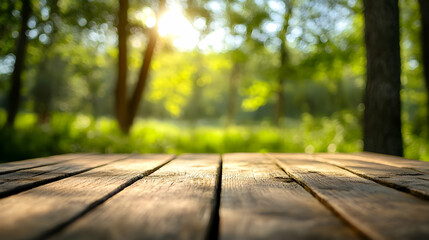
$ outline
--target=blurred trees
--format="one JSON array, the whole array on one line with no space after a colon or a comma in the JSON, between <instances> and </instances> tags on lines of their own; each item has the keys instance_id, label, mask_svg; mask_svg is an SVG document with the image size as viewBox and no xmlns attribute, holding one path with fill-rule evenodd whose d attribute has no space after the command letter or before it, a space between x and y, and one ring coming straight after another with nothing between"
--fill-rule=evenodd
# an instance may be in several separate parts
<instances>
[{"instance_id":1,"label":"blurred trees","mask_svg":"<svg viewBox=\"0 0 429 240\"><path fill-rule=\"evenodd\" d=\"M85 91L75 87L87 83L88 87L94 88L98 80L91 77L97 75L96 66L100 66L100 61L88 62L98 50L93 50L102 47L98 39L94 39L95 31L106 31L110 23L112 14L108 13L111 6L108 1L90 1L90 0L71 2L53 0L49 1L31 1L32 11L26 24L27 28L24 35L28 40L28 46L26 64L23 74L24 76L22 88L24 106L20 105L20 109L33 110L37 113L40 124L48 121L52 111L68 111L78 108L83 109L82 104L85 100L78 98L84 94L83 98L87 98ZM2 3L2 10L10 11L9 19L2 20L9 30L3 36L2 43L8 43L19 35L16 27L14 27L15 21L22 12L16 7L20 1L8 1ZM16 56L4 48L0 58L6 60L3 64L4 68L0 75L0 78L8 75L9 64ZM14 88L2 84L2 90ZM97 91L88 91L90 95ZM83 14L80 9L87 9ZM12 101L16 105L18 101ZM109 40L104 37L103 41ZM15 60L15 64L19 63Z\"/></svg>"},{"instance_id":2,"label":"blurred trees","mask_svg":"<svg viewBox=\"0 0 429 240\"><path fill-rule=\"evenodd\" d=\"M33 89L26 96L27 107L35 107L42 119L49 115L41 112L60 111L82 111L102 115L111 114L106 105L115 101L107 93L114 90L115 81L112 82L112 63L117 52L115 48L122 38L112 42L114 37L117 2L109 2L105 5L98 1L56 4L56 1L42 1L39 5L34 28L29 29L39 32L32 39L30 46L34 49L28 70L29 77L36 80L27 82L26 87ZM280 32L285 7L281 1L261 2L248 0L244 1L202 1L187 3L185 12L201 33L201 41L215 34L218 29L225 31L218 39L226 45L220 50L213 50L213 54L223 58L226 68L207 68L196 75L194 88L201 90L202 102L201 117L213 117L215 113L228 119L265 119L275 122L277 83L280 78L280 57L275 57L279 48ZM323 59L327 52L318 50L326 46L320 46L310 51L310 43L319 33L315 31L315 26L303 28L301 21L307 19L321 25L326 25L325 18L317 19L326 8L315 6L311 13L306 10L311 3L301 3L301 13L293 20L295 32L284 34L290 37L287 44L291 45L292 60L288 75L293 81L285 85L285 91L293 86L295 90L284 96L287 100L283 109L289 109L287 117L299 117L302 112L310 111L316 114L325 114L323 109L330 109L331 114L339 109L335 102L331 107L318 108L314 106L310 85L322 94L333 91L332 83L325 80L312 81L319 71L314 71L314 77L304 68L319 65L324 72L330 68L327 64L333 60L328 58ZM141 22L136 21L142 6L153 6L152 1L142 3L132 2L129 7L127 48L127 67L129 72L137 75L143 63L140 53L144 49L140 46L148 41L148 28ZM154 108L163 108L154 112L164 112L164 116L186 118L188 114L173 114L171 104L162 106L162 102L151 102L151 106L141 106L149 111L146 116L159 116L152 115ZM175 51L167 39L162 39L158 53L161 59ZM224 90L230 97L218 99L214 106L205 100L205 96L220 95ZM179 52L183 59L176 62L177 66L172 68L183 68L188 60L186 52ZM207 79L218 84L218 88L210 89L203 86L208 83ZM197 46L196 55L207 55L208 51ZM130 91L136 83L132 78L124 87ZM231 83L229 90L221 87L225 78ZM236 96L237 107L234 111L233 105L227 102ZM218 5L229 11L213 10ZM157 70L154 70L153 81L157 83ZM62 79L71 79L63 84L55 84ZM77 9L87 8L89 12L79 13ZM240 66L240 75L235 71L233 66ZM50 66L63 61L66 65ZM61 85L70 89L58 91ZM165 98L173 98L175 94L169 94ZM322 96L322 103L330 100ZM211 15L215 15L215 20L210 22ZM354 49L344 49L348 52L355 52ZM339 52L330 52L333 57ZM154 88L149 82L149 91ZM53 98L50 89L55 89ZM291 42L291 37L296 35L295 40ZM51 69L48 76L45 69ZM124 54L120 50L119 58ZM294 69L301 69L298 74ZM360 95L358 88L355 95ZM222 70L225 73L214 73ZM322 80L325 76L316 77ZM321 41L327 42L322 36ZM206 66L198 65L199 69ZM273 24L277 26L272 31ZM232 54L222 54L228 51ZM353 43L355 47L360 43ZM167 101L174 102L174 98ZM339 68L330 72L336 72Z\"/></svg>"},{"instance_id":3,"label":"blurred trees","mask_svg":"<svg viewBox=\"0 0 429 240\"><path fill-rule=\"evenodd\" d=\"M38 116L39 123L43 123L48 121L52 110L54 89L58 90L61 89L61 84L56 84L61 77L58 71L52 70L52 64L56 68L65 69L65 64L57 54L52 55L52 47L55 46L56 41L59 37L58 28L62 26L59 24L60 13L58 5L58 0L48 1L41 9L40 16L32 20L38 23L35 24L48 29L41 39L46 40L45 44L38 44L41 50L40 59L37 67L33 90L34 98L34 110ZM46 13L47 9L49 9L49 13ZM44 11L43 15L42 17L42 11Z\"/></svg>"},{"instance_id":4,"label":"blurred trees","mask_svg":"<svg viewBox=\"0 0 429 240\"><path fill-rule=\"evenodd\" d=\"M8 102L8 106L7 125L13 127L16 115L18 111L21 100L22 82L22 73L24 69L25 60L26 56L26 51L28 39L26 35L27 33L28 26L27 24L32 11L31 0L21 0L20 23L20 29L18 39L15 46L15 61L14 68L13 72L11 76L11 86L9 92Z\"/></svg>"},{"instance_id":5,"label":"blurred trees","mask_svg":"<svg viewBox=\"0 0 429 240\"><path fill-rule=\"evenodd\" d=\"M148 82L150 68L155 49L159 36L159 23L161 19L161 15L164 14L166 2L165 0L161 0L157 1L157 9L155 26L149 29L146 29L147 35L147 46L145 50L142 64L138 76L135 88L128 100L127 91L127 70L128 72L127 50L129 25L128 22L128 0L119 0L118 25L118 48L119 52L118 61L118 75L115 94L115 114L122 132L128 133L133 123L138 111L142 97ZM194 17L200 15L206 16L206 20L209 18L206 11L200 9L198 1L195 3L188 1L189 13Z\"/></svg>"},{"instance_id":6,"label":"blurred trees","mask_svg":"<svg viewBox=\"0 0 429 240\"><path fill-rule=\"evenodd\" d=\"M0 3L0 20L4 27L0 29L0 108L7 109L7 101L17 105L18 101L8 101L6 96L12 88L11 78L19 69L19 55L13 48L23 35L28 41L25 64L22 68L22 100L19 108L20 112L36 112L42 127L51 123L51 116L58 112L92 115L97 118L116 117L121 130L127 132L134 120L140 117L173 120L189 120L191 125L216 122L223 126L249 124L280 125L279 129L292 128L306 116L317 118L352 115L360 119L364 111L374 111L369 102L363 103L363 92L365 88L365 64L364 21L362 1L353 0L189 0L167 1L167 9L182 6L182 13L197 34L198 42L190 47L181 47L173 36L159 36L147 21L156 16L158 0L98 0L64 1L48 0L32 1L32 11L26 24L22 24L21 1L6 0ZM414 136L424 137L423 132L429 111L422 106L429 104L424 85L423 71L427 65L426 46L424 38L425 22L424 0L400 0L400 18L401 40L402 73L389 71L396 76L383 78L395 81L395 92L399 91L397 74L402 74L403 88L401 92L404 139L406 145ZM26 27L25 34L20 33L20 27ZM369 70L378 74L384 71ZM384 94L377 90L377 97ZM422 22L419 18L419 2ZM396 104L399 98L398 93L395 97ZM380 85L391 84L383 81ZM379 124L384 120L377 118Z\"/></svg>"}]
</instances>

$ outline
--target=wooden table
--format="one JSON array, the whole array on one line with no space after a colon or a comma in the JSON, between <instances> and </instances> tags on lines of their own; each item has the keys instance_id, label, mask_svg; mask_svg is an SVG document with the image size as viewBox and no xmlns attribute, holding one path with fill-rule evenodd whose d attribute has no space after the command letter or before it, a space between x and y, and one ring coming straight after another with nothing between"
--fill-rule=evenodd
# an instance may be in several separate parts
<instances>
[{"instance_id":1,"label":"wooden table","mask_svg":"<svg viewBox=\"0 0 429 240\"><path fill-rule=\"evenodd\" d=\"M348 154L277 154L238 153L221 155L213 154L186 154L178 156L163 154L150 155L118 154L101 155L97 154L70 154L10 163L0 164L0 239L209 239L412 239L429 239L429 163L368 153Z\"/></svg>"}]
</instances>

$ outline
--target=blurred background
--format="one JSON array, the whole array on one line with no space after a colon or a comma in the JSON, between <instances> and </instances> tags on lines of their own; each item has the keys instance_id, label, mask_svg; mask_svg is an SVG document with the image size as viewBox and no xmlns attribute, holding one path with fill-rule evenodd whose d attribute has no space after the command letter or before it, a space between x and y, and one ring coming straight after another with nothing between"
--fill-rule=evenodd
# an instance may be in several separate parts
<instances>
[{"instance_id":1,"label":"blurred background","mask_svg":"<svg viewBox=\"0 0 429 240\"><path fill-rule=\"evenodd\" d=\"M362 151L362 122L366 64L363 8L360 0L186 0L153 1L145 0L51 0L29 1L2 0L0 4L0 161L7 161L72 152L95 152L108 153L137 152L141 153L226 152L351 152ZM405 157L425 160L429 159L429 148L426 112L426 94L421 62L420 25L419 5L417 0L400 0L400 19L402 75L402 127ZM19 106L11 128L7 128L7 112L17 60L22 62Z\"/></svg>"}]
</instances>

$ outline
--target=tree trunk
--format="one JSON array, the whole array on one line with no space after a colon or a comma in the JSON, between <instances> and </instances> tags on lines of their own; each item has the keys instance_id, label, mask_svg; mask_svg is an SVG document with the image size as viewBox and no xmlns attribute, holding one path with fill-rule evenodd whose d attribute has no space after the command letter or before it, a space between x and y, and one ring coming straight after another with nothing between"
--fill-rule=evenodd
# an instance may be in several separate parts
<instances>
[{"instance_id":1,"label":"tree trunk","mask_svg":"<svg viewBox=\"0 0 429 240\"><path fill-rule=\"evenodd\" d=\"M26 48L28 41L28 39L25 32L29 29L27 24L32 11L31 4L30 0L22 0L21 21L20 31L16 46L14 70L11 76L11 88L9 93L8 102L8 112L6 125L12 127L13 127L17 112L19 107L21 90L22 86L22 72L24 67L26 52Z\"/></svg>"},{"instance_id":2,"label":"tree trunk","mask_svg":"<svg viewBox=\"0 0 429 240\"><path fill-rule=\"evenodd\" d=\"M293 5L293 1L291 0L285 2L285 11L283 28L280 32L280 36L281 44L279 50L280 56L280 60L279 73L278 80L276 88L276 103L275 118L275 122L276 126L281 127L281 120L284 115L284 83L287 72L286 70L288 62L288 53L287 47L286 36L288 32L289 22L290 17L291 19Z\"/></svg>"},{"instance_id":3,"label":"tree trunk","mask_svg":"<svg viewBox=\"0 0 429 240\"><path fill-rule=\"evenodd\" d=\"M198 117L202 115L201 114L202 108L201 110L202 90L203 90L202 86L199 86L198 81L199 81L201 77L200 73L197 72L192 78L193 79L192 94L191 101L188 102L187 107L187 116L189 117L191 126L194 126Z\"/></svg>"},{"instance_id":4,"label":"tree trunk","mask_svg":"<svg viewBox=\"0 0 429 240\"><path fill-rule=\"evenodd\" d=\"M234 63L230 75L229 90L228 101L227 122L227 126L229 126L235 123L236 107L237 97L237 93L239 85L240 73L240 67L239 63Z\"/></svg>"},{"instance_id":5,"label":"tree trunk","mask_svg":"<svg viewBox=\"0 0 429 240\"><path fill-rule=\"evenodd\" d=\"M127 132L128 132L133 123L135 117L137 113L143 93L146 87L149 74L149 70L154 51L158 37L157 26L151 30L148 44L146 49L142 66L140 72L135 90L128 104L128 113L126 127Z\"/></svg>"},{"instance_id":6,"label":"tree trunk","mask_svg":"<svg viewBox=\"0 0 429 240\"><path fill-rule=\"evenodd\" d=\"M118 49L119 53L118 60L118 75L115 92L115 113L120 129L125 133L127 133L129 128L128 129L126 125L127 113L127 94L126 90L127 86L127 47L128 27L128 23L127 14L129 3L128 5L128 0L119 0L118 25Z\"/></svg>"},{"instance_id":7,"label":"tree trunk","mask_svg":"<svg viewBox=\"0 0 429 240\"><path fill-rule=\"evenodd\" d=\"M367 53L367 80L364 99L365 108L363 129L364 149L366 151L402 156L403 152L401 125L400 77L401 69L399 38L399 13L398 0L364 0L365 32L365 38Z\"/></svg>"},{"instance_id":8,"label":"tree trunk","mask_svg":"<svg viewBox=\"0 0 429 240\"><path fill-rule=\"evenodd\" d=\"M58 29L54 19L60 15L60 11L58 7L58 0L50 1L49 6L51 10L49 16L49 20L53 22L52 26L52 30L50 34L50 39L49 43L42 46L43 55L39 63L38 69L34 81L33 93L34 99L34 111L38 118L38 123L41 124L47 123L50 120L53 102L53 94L55 87L56 74L52 74L48 69L48 65L56 62L58 56L54 55L54 56L49 52L52 48L56 42Z\"/></svg>"},{"instance_id":9,"label":"tree trunk","mask_svg":"<svg viewBox=\"0 0 429 240\"><path fill-rule=\"evenodd\" d=\"M48 60L49 62L47 55L44 55L39 63L39 64L35 80L35 85L33 89L34 99L34 110L38 117L38 123L41 124L45 123L49 121L50 117L52 98L52 81L51 74L46 74L48 70L47 68Z\"/></svg>"},{"instance_id":10,"label":"tree trunk","mask_svg":"<svg viewBox=\"0 0 429 240\"><path fill-rule=\"evenodd\" d=\"M421 17L421 36L422 56L423 70L425 79L427 96L427 104L426 108L427 110L426 114L427 118L427 124L428 134L429 132L429 1L427 0L419 0L420 9Z\"/></svg>"},{"instance_id":11,"label":"tree trunk","mask_svg":"<svg viewBox=\"0 0 429 240\"><path fill-rule=\"evenodd\" d=\"M145 51L143 63L139 74L136 87L130 100L127 102L126 82L127 78L127 49L128 21L127 17L128 5L128 0L120 0L118 30L118 47L119 51L118 70L118 78L116 88L115 112L120 127L123 133L128 134L138 110L139 105L145 88L146 87L149 74L150 65L158 37L158 24L160 16L164 10L165 6L165 0L160 0L159 2L157 20L155 27L150 30L148 44Z\"/></svg>"}]
</instances>

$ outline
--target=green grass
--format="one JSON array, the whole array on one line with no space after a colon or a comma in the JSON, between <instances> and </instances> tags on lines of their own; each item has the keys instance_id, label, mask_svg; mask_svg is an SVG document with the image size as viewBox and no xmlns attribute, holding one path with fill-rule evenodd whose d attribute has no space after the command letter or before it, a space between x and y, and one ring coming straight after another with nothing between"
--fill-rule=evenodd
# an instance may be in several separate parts
<instances>
[{"instance_id":1,"label":"green grass","mask_svg":"<svg viewBox=\"0 0 429 240\"><path fill-rule=\"evenodd\" d=\"M108 118L100 118L96 120L86 115L54 114L48 124L38 125L35 115L30 113L20 114L17 119L15 130L1 130L0 135L0 154L2 161L8 161L73 152L126 153L134 152L141 153L171 153L178 154L188 152L201 153L252 152L352 152L362 151L361 131L358 117L346 112L335 114L329 118L315 118L305 113L300 121L287 119L283 128L277 128L267 124L225 127L220 124L193 124L183 121L137 120L128 137L120 132L114 119ZM429 159L427 141L408 133L404 133L406 157L425 160ZM0 111L0 122L3 126L5 119L5 113Z\"/></svg>"}]
</instances>

